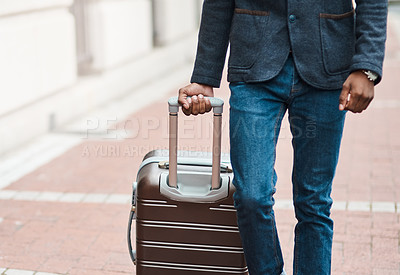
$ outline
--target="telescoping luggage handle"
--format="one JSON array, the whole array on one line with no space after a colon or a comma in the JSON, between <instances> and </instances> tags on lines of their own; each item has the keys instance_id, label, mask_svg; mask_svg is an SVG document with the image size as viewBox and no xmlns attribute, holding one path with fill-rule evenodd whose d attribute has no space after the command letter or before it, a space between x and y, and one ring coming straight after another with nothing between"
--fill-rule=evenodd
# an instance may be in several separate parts
<instances>
[{"instance_id":1,"label":"telescoping luggage handle","mask_svg":"<svg viewBox=\"0 0 400 275\"><path fill-rule=\"evenodd\" d=\"M213 128L212 173L212 189L217 189L220 185L220 170L221 148L221 139L222 117L224 101L221 99L213 97L208 97L209 100L213 109ZM173 97L168 100L169 108L169 187L177 187L177 150L178 128L178 114L180 105L178 102L178 97Z\"/></svg>"}]
</instances>

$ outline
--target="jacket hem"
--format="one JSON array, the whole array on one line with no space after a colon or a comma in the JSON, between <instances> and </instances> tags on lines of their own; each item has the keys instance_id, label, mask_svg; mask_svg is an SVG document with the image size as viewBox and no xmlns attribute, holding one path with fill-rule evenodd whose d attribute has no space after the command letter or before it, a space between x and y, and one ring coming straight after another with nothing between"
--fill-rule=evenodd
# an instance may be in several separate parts
<instances>
[{"instance_id":1,"label":"jacket hem","mask_svg":"<svg viewBox=\"0 0 400 275\"><path fill-rule=\"evenodd\" d=\"M220 79L216 79L211 77L198 75L192 75L190 82L192 83L196 83L208 85L213 87L218 88L220 87L220 83L221 81Z\"/></svg>"},{"instance_id":2,"label":"jacket hem","mask_svg":"<svg viewBox=\"0 0 400 275\"><path fill-rule=\"evenodd\" d=\"M337 81L333 81L328 85L323 85L323 83L312 81L303 76L298 70L298 72L300 77L304 82L313 87L318 89L325 90L336 90L341 89L346 77L342 77L341 79ZM232 74L228 76L228 82L236 82L255 83L268 81L274 78L279 72L275 73L277 74L251 79L246 79L245 75L236 74Z\"/></svg>"}]
</instances>

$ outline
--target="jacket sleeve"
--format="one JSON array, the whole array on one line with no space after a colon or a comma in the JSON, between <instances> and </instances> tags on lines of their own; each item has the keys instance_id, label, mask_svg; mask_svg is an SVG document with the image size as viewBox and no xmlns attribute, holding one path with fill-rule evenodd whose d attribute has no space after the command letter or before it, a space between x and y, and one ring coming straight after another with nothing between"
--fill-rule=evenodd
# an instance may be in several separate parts
<instances>
[{"instance_id":1,"label":"jacket sleeve","mask_svg":"<svg viewBox=\"0 0 400 275\"><path fill-rule=\"evenodd\" d=\"M370 70L378 74L378 78L375 82L375 85L379 83L382 77L382 69L385 50L386 35L388 4L388 0L356 0L356 45L355 54L352 60L352 64L349 71L354 71L362 69Z\"/></svg>"},{"instance_id":2,"label":"jacket sleeve","mask_svg":"<svg viewBox=\"0 0 400 275\"><path fill-rule=\"evenodd\" d=\"M197 83L206 84L215 87L219 87L221 81L222 73L225 62L226 54L229 42L229 36L234 9L234 0L204 0L203 9L198 40L196 59L193 72L191 79L192 83Z\"/></svg>"}]
</instances>

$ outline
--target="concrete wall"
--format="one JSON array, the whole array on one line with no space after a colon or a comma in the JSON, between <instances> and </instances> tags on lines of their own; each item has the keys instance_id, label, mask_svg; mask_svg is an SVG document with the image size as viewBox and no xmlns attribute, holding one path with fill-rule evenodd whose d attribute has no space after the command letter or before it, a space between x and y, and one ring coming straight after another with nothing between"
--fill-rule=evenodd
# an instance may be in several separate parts
<instances>
[{"instance_id":1,"label":"concrete wall","mask_svg":"<svg viewBox=\"0 0 400 275\"><path fill-rule=\"evenodd\" d=\"M10 16L18 14L27 13L31 12L45 9L70 6L74 0L2 0L0 7L0 16Z\"/></svg>"},{"instance_id":2,"label":"concrete wall","mask_svg":"<svg viewBox=\"0 0 400 275\"><path fill-rule=\"evenodd\" d=\"M7 6L1 6L0 29L0 35L1 39L0 48L0 73L1 77L0 86L0 97L8 100L0 100L0 116L46 96L57 90L73 84L76 80L75 26L73 17L67 10L70 1L58 1L60 5L54 8L41 10L39 5L35 5L38 11L27 13L17 13L23 11L18 9L16 4L8 6L8 10L16 12L14 16L3 16ZM48 7L46 4L43 8Z\"/></svg>"},{"instance_id":3,"label":"concrete wall","mask_svg":"<svg viewBox=\"0 0 400 275\"><path fill-rule=\"evenodd\" d=\"M89 9L89 28L88 33L90 37L90 47L93 54L93 63L92 65L94 70L101 70L113 67L126 62L151 51L153 46L152 25L152 7L150 0L119 0L115 1L103 0L99 1L91 2Z\"/></svg>"},{"instance_id":4,"label":"concrete wall","mask_svg":"<svg viewBox=\"0 0 400 275\"><path fill-rule=\"evenodd\" d=\"M78 74L77 45L78 36L76 29L77 22L71 8L74 0L3 0L0 6L0 76L0 144L0 155L12 150L47 132L59 129L65 124L116 99L134 93L137 87L145 85L149 82L193 61L198 23L199 0L86 0L87 7L86 34L85 42L91 57L87 72L83 75Z\"/></svg>"},{"instance_id":5,"label":"concrete wall","mask_svg":"<svg viewBox=\"0 0 400 275\"><path fill-rule=\"evenodd\" d=\"M154 36L156 45L165 45L170 43L174 43L174 41L181 38L191 32L197 27L198 19L198 0L153 0L154 17Z\"/></svg>"}]
</instances>

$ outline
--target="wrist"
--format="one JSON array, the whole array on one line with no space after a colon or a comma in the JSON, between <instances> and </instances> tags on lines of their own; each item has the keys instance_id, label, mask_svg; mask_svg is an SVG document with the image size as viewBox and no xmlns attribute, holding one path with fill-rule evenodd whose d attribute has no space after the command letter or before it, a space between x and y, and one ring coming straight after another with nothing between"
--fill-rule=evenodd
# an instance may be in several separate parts
<instances>
[{"instance_id":1,"label":"wrist","mask_svg":"<svg viewBox=\"0 0 400 275\"><path fill-rule=\"evenodd\" d=\"M377 74L374 72L370 70L366 70L364 69L360 71L367 77L369 81L374 82L378 79L378 74Z\"/></svg>"},{"instance_id":2,"label":"wrist","mask_svg":"<svg viewBox=\"0 0 400 275\"><path fill-rule=\"evenodd\" d=\"M207 84L197 83L197 84L206 89L213 89L213 86Z\"/></svg>"}]
</instances>

